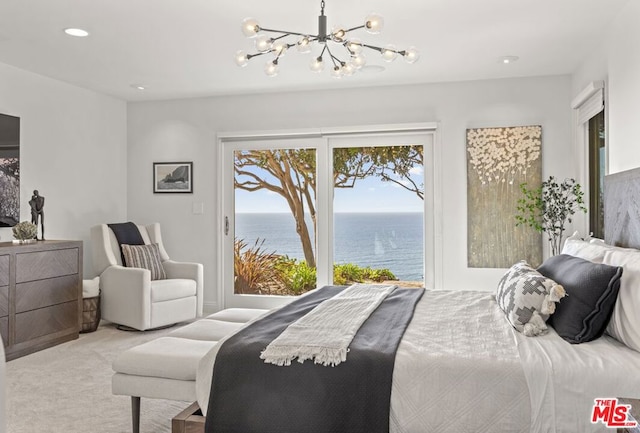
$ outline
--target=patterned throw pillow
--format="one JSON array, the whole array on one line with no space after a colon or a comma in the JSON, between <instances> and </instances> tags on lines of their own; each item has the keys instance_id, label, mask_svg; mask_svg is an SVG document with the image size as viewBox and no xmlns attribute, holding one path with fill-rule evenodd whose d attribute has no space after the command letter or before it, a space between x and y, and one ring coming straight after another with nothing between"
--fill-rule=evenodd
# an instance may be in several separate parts
<instances>
[{"instance_id":1,"label":"patterned throw pillow","mask_svg":"<svg viewBox=\"0 0 640 433\"><path fill-rule=\"evenodd\" d=\"M166 279L166 274L161 261L158 244L138 245L132 245L122 244L121 246L125 261L125 265L128 267L144 268L150 270L151 274L151 280L155 280Z\"/></svg>"},{"instance_id":2,"label":"patterned throw pillow","mask_svg":"<svg viewBox=\"0 0 640 433\"><path fill-rule=\"evenodd\" d=\"M496 294L496 300L499 306L504 312L508 320L516 330L528 336L533 336L545 333L547 329L545 322L555 310L555 303L565 295L564 289L554 281L543 276L524 261L520 261L511 267L499 282Z\"/></svg>"}]
</instances>

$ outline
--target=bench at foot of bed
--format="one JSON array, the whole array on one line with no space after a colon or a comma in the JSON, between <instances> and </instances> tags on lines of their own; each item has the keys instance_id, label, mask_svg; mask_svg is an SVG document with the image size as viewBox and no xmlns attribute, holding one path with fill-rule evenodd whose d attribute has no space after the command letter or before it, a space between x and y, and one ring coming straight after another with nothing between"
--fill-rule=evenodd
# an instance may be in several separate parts
<instances>
[{"instance_id":1,"label":"bench at foot of bed","mask_svg":"<svg viewBox=\"0 0 640 433\"><path fill-rule=\"evenodd\" d=\"M266 312L267 310L232 308L211 315L171 332L167 335L122 352L113 363L114 375L112 379L112 394L131 396L132 410L132 432L138 433L140 422L140 397L192 402L196 400L195 381L199 361L218 341L234 332L250 320ZM197 430L182 430L191 433ZM201 431L204 431L204 423Z\"/></svg>"}]
</instances>

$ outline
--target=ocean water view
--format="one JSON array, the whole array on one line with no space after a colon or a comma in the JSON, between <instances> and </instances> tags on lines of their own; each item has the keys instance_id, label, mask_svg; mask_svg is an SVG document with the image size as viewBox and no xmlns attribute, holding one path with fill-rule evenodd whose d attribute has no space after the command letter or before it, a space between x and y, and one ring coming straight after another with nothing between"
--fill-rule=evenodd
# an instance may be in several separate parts
<instances>
[{"instance_id":1,"label":"ocean water view","mask_svg":"<svg viewBox=\"0 0 640 433\"><path fill-rule=\"evenodd\" d=\"M364 267L368 266L375 269L388 269L395 274L398 279L406 281L422 281L424 269L423 234L423 213L336 213L334 217L334 261L339 264L352 263ZM235 238L244 240L251 247L257 239L264 240L264 250L298 259L304 259L300 240L295 229L295 221L291 213L237 213L235 217ZM311 232L313 228L310 219L306 220Z\"/></svg>"}]
</instances>

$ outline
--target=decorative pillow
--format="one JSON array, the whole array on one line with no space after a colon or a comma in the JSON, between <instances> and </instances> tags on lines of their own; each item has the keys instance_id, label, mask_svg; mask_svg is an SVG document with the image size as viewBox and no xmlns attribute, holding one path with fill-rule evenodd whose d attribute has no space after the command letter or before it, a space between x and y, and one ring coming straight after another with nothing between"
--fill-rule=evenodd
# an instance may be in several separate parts
<instances>
[{"instance_id":1,"label":"decorative pillow","mask_svg":"<svg viewBox=\"0 0 640 433\"><path fill-rule=\"evenodd\" d=\"M612 316L606 331L610 335L627 346L639 352L640 350L640 251L627 249L627 250L618 249L607 252L604 259L604 263L613 266L620 266L624 269L620 283L618 299L613 310Z\"/></svg>"},{"instance_id":2,"label":"decorative pillow","mask_svg":"<svg viewBox=\"0 0 640 433\"><path fill-rule=\"evenodd\" d=\"M550 318L549 323L563 339L573 344L586 342L599 338L603 333L610 319L620 286L620 279L623 268L594 263L581 258L562 254L548 259L537 269L540 273L562 284L568 296L558 304L554 315Z\"/></svg>"},{"instance_id":3,"label":"decorative pillow","mask_svg":"<svg viewBox=\"0 0 640 433\"><path fill-rule=\"evenodd\" d=\"M547 329L545 322L555 309L555 303L564 296L564 289L554 281L542 275L534 269L525 261L520 261L511 267L499 282L496 295L496 300L499 306L505 313L508 320L516 330L523 333L527 336L533 336L545 333Z\"/></svg>"},{"instance_id":4,"label":"decorative pillow","mask_svg":"<svg viewBox=\"0 0 640 433\"><path fill-rule=\"evenodd\" d=\"M566 239L561 253L572 256L577 257L596 263L602 263L604 258L605 253L609 250L609 246L603 243L591 241L582 240L579 236L578 232L575 232L572 236Z\"/></svg>"},{"instance_id":5,"label":"decorative pillow","mask_svg":"<svg viewBox=\"0 0 640 433\"><path fill-rule=\"evenodd\" d=\"M123 254L125 258L125 265L128 267L144 268L150 270L151 274L151 280L155 280L166 279L166 274L161 261L158 244L154 243L155 244L139 245L132 245L122 244L121 246Z\"/></svg>"}]
</instances>

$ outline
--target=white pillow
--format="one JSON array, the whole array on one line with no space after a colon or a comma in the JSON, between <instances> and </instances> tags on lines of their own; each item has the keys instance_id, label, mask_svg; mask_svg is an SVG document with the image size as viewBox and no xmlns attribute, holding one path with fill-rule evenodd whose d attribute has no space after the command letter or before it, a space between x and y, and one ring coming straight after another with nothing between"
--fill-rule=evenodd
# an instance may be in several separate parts
<instances>
[{"instance_id":1,"label":"white pillow","mask_svg":"<svg viewBox=\"0 0 640 433\"><path fill-rule=\"evenodd\" d=\"M99 277L96 277L90 280L83 280L83 298L87 298L96 297L100 295L99 282Z\"/></svg>"},{"instance_id":2,"label":"white pillow","mask_svg":"<svg viewBox=\"0 0 640 433\"><path fill-rule=\"evenodd\" d=\"M606 252L610 250L610 246L603 243L595 242L588 242L572 236L566 240L561 253L584 259L598 264L602 264Z\"/></svg>"},{"instance_id":3,"label":"white pillow","mask_svg":"<svg viewBox=\"0 0 640 433\"><path fill-rule=\"evenodd\" d=\"M635 350L640 352L640 251L628 249L616 248L608 251L605 255L603 263L615 266L622 266L623 270L618 298L606 332L613 337L627 346Z\"/></svg>"}]
</instances>

